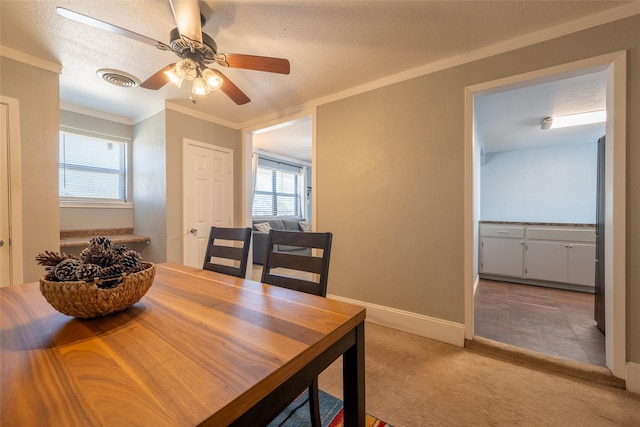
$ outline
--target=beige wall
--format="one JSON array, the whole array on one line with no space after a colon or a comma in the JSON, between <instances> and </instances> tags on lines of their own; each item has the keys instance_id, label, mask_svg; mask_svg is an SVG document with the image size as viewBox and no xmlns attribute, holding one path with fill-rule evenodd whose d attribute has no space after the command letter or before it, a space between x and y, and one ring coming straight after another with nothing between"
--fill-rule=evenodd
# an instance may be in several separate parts
<instances>
[{"instance_id":1,"label":"beige wall","mask_svg":"<svg viewBox=\"0 0 640 427\"><path fill-rule=\"evenodd\" d=\"M167 142L167 201L168 205L167 214L167 261L182 262L183 256L183 230L182 226L183 216L182 166L183 162L182 154L184 138L218 146L233 150L234 214L234 224L239 224L241 216L241 195L240 191L241 169L241 131L228 128L224 126L190 116L171 110L167 110L167 124L166 128Z\"/></svg>"},{"instance_id":2,"label":"beige wall","mask_svg":"<svg viewBox=\"0 0 640 427\"><path fill-rule=\"evenodd\" d=\"M329 230L334 232L329 293L460 323L464 323L464 178L465 174L464 151L464 91L467 86L621 50L628 49L628 137L627 262L628 267L627 290L628 355L631 361L640 362L640 145L640 15L557 39L470 63L378 89L318 107L317 119L317 226L320 231Z\"/></svg>"},{"instance_id":3,"label":"beige wall","mask_svg":"<svg viewBox=\"0 0 640 427\"><path fill-rule=\"evenodd\" d=\"M0 56L0 95L19 99L20 129L22 216L23 258L23 278L25 282L38 280L45 270L35 263L35 255L46 250L59 250L58 170L57 160L58 152L59 95L58 74Z\"/></svg>"},{"instance_id":4,"label":"beige wall","mask_svg":"<svg viewBox=\"0 0 640 427\"><path fill-rule=\"evenodd\" d=\"M133 167L133 201L134 205L133 220L134 231L138 234L150 236L150 243L145 250L145 260L157 263L167 261L167 209L166 144L165 127L166 119L164 110L134 125L134 136L132 161Z\"/></svg>"}]
</instances>

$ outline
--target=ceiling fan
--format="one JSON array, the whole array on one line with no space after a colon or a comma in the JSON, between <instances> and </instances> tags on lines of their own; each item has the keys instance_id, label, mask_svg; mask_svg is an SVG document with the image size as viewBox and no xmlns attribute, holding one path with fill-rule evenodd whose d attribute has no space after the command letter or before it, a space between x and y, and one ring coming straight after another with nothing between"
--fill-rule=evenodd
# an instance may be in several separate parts
<instances>
[{"instance_id":1,"label":"ceiling fan","mask_svg":"<svg viewBox=\"0 0 640 427\"><path fill-rule=\"evenodd\" d=\"M166 44L131 31L62 7L57 7L57 11L61 16L104 30L142 42L162 50L174 52L181 59L175 63L167 65L139 85L145 89L157 90L171 81L180 86L183 80L192 81L192 93L199 95L205 94L212 90L219 89L240 106L251 101L245 94L219 70L207 67L215 63L224 67L246 69L284 74L290 74L290 65L288 59L230 53L218 53L215 41L201 30L205 18L200 14L199 0L169 0L170 5L177 25L170 33L170 43Z\"/></svg>"}]
</instances>

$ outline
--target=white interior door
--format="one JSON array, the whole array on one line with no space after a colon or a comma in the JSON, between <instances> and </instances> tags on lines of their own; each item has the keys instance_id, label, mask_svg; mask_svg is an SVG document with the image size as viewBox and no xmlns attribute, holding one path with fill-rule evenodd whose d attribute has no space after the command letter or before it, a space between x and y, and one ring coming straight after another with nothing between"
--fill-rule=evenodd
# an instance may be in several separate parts
<instances>
[{"instance_id":1,"label":"white interior door","mask_svg":"<svg viewBox=\"0 0 640 427\"><path fill-rule=\"evenodd\" d=\"M9 211L10 207L9 190L9 175L10 171L9 164L8 148L9 146L8 129L6 125L8 122L8 113L6 104L0 103L0 206L0 286L7 286L11 284L11 264L10 247L9 243L10 239Z\"/></svg>"},{"instance_id":2,"label":"white interior door","mask_svg":"<svg viewBox=\"0 0 640 427\"><path fill-rule=\"evenodd\" d=\"M202 267L211 226L224 227L233 227L233 172L232 167L233 151L231 150L189 140L185 140L183 148L183 154L184 236L184 264L196 267Z\"/></svg>"}]
</instances>

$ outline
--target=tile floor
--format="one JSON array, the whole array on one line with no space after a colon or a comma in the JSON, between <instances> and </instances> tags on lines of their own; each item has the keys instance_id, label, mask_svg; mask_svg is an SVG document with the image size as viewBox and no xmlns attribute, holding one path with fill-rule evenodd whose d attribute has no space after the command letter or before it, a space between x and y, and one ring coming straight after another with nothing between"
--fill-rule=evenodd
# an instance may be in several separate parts
<instances>
[{"instance_id":1,"label":"tile floor","mask_svg":"<svg viewBox=\"0 0 640 427\"><path fill-rule=\"evenodd\" d=\"M481 279L474 300L474 309L475 335L496 341L597 366L605 366L605 344L604 335L599 331L593 318L594 302L593 294Z\"/></svg>"}]
</instances>

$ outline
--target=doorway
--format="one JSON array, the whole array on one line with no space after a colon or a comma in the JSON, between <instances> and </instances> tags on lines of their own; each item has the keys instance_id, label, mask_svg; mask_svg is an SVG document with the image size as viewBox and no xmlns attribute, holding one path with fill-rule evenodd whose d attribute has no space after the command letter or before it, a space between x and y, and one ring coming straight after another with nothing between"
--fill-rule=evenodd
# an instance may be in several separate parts
<instances>
[{"instance_id":1,"label":"doorway","mask_svg":"<svg viewBox=\"0 0 640 427\"><path fill-rule=\"evenodd\" d=\"M482 147L480 204L481 212L479 263L480 281L474 297L475 335L514 346L599 366L605 365L605 337L597 329L593 314L595 302L594 298L598 140L606 132L604 121L558 129L546 129L542 124L545 117L578 112L604 110L606 102L606 71L598 71L585 74L474 97L474 108L477 127L476 138ZM580 234L576 242L564 243L552 239L565 237L564 232ZM535 233L548 233L537 240Z\"/></svg>"},{"instance_id":2,"label":"doorway","mask_svg":"<svg viewBox=\"0 0 640 427\"><path fill-rule=\"evenodd\" d=\"M255 158L269 159L275 162L300 167L303 175L301 179L302 187L300 196L304 218L313 224L316 208L313 188L315 180L315 111L306 110L294 115L265 123L243 130L243 220L247 227L253 227L253 203L255 174L258 163ZM248 269L248 277L260 281L261 265L254 265L254 236L252 240L249 259L249 263L253 268Z\"/></svg>"},{"instance_id":3,"label":"doorway","mask_svg":"<svg viewBox=\"0 0 640 427\"><path fill-rule=\"evenodd\" d=\"M619 259L625 260L625 227L626 133L626 55L623 51L606 55L469 87L466 91L466 126L465 130L466 148L466 167L465 198L466 202L465 243L465 270L468 281L466 285L466 327L465 334L468 339L474 339L474 295L479 284L478 263L478 227L480 218L479 203L479 169L481 152L475 141L475 133L473 104L475 96L528 86L542 82L604 70L607 76L607 94L606 107L609 117L606 124L607 141L611 143L607 146L606 191L612 197L605 213L605 227L609 237L605 243L607 257L605 285L607 322L606 329L606 365L617 377L626 378L625 295L625 263L614 263L611 257L618 253Z\"/></svg>"}]
</instances>

